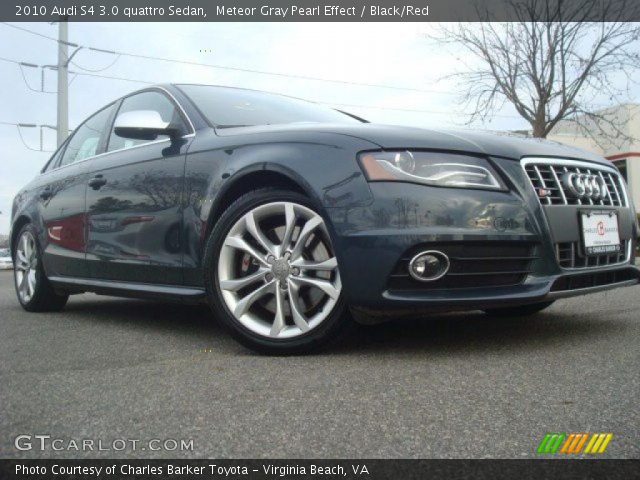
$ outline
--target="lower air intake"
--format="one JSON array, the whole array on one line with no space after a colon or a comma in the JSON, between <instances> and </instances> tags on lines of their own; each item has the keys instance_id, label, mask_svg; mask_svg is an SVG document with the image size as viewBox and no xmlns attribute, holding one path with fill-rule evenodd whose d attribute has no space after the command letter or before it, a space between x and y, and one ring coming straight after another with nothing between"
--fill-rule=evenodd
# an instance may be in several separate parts
<instances>
[{"instance_id":1,"label":"lower air intake","mask_svg":"<svg viewBox=\"0 0 640 480\"><path fill-rule=\"evenodd\" d=\"M530 263L537 258L535 243L511 242L445 242L418 245L406 252L398 262L389 278L388 285L389 290L394 291L473 288L478 287L494 287L509 286L521 284L530 272ZM423 250L434 250L442 252L449 258L450 267L446 274L437 280L426 283L415 280L409 273L409 263L414 256Z\"/></svg>"}]
</instances>

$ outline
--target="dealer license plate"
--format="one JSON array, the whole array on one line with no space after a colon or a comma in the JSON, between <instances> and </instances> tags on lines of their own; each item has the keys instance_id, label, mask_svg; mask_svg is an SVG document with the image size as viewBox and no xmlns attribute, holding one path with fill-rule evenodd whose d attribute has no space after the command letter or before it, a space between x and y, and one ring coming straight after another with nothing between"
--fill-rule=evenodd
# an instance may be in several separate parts
<instances>
[{"instance_id":1,"label":"dealer license plate","mask_svg":"<svg viewBox=\"0 0 640 480\"><path fill-rule=\"evenodd\" d=\"M618 226L618 220L616 212L581 212L582 222L584 252L588 255L597 255L615 253L621 251L621 245Z\"/></svg>"}]
</instances>

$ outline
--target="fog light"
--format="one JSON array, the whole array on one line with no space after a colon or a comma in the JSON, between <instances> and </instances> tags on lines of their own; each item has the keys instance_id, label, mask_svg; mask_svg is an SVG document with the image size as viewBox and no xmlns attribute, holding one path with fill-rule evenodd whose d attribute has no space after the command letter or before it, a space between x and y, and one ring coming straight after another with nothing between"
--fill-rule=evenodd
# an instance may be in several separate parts
<instances>
[{"instance_id":1,"label":"fog light","mask_svg":"<svg viewBox=\"0 0 640 480\"><path fill-rule=\"evenodd\" d=\"M420 253L413 257L409 264L409 273L416 280L425 282L438 280L446 274L449 269L450 263L448 258L444 253L437 251L426 251Z\"/></svg>"}]
</instances>

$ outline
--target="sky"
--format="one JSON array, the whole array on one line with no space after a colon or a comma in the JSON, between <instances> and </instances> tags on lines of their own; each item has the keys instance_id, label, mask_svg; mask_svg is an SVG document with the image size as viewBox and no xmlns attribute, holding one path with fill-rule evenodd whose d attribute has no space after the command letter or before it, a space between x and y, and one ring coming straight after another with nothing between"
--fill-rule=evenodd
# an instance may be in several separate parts
<instances>
[{"instance_id":1,"label":"sky","mask_svg":"<svg viewBox=\"0 0 640 480\"><path fill-rule=\"evenodd\" d=\"M468 116L459 102L456 87L449 75L459 70L462 64L473 64L456 46L443 47L430 39L435 24L405 23L118 23L71 23L69 27L69 41L82 45L152 56L293 75L353 82L346 84L194 66L101 53L84 48L77 53L70 67L73 71L131 79L139 82L109 79L86 75L70 75L69 100L69 127L73 128L102 106L119 97L151 83L203 83L251 88L286 94L339 107L374 122L433 128L468 128L488 130L528 129L528 124L508 105L485 123L466 124ZM12 197L39 172L52 153L30 150L40 148L39 130L31 128L18 128L1 122L55 125L56 121L56 94L39 92L42 70L0 61L0 142L3 146L0 167L0 234L8 234ZM0 57L40 65L57 63L57 42L0 24ZM57 37L58 26L45 23L21 23L15 25L51 37ZM56 92L56 72L45 71L45 91ZM55 131L44 130L44 150L55 149ZM358 85L352 83L382 84L421 91L395 89Z\"/></svg>"}]
</instances>

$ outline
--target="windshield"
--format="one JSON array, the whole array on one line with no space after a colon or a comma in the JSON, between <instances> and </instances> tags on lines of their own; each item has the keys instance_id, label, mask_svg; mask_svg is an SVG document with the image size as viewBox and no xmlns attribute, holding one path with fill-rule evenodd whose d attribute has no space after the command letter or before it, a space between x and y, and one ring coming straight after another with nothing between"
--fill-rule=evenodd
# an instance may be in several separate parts
<instances>
[{"instance_id":1,"label":"windshield","mask_svg":"<svg viewBox=\"0 0 640 480\"><path fill-rule=\"evenodd\" d=\"M301 123L361 123L361 121L346 114L327 107L295 98L264 92L225 87L201 85L178 85L183 90L206 117L212 125L219 127L250 126L259 125Z\"/></svg>"}]
</instances>

